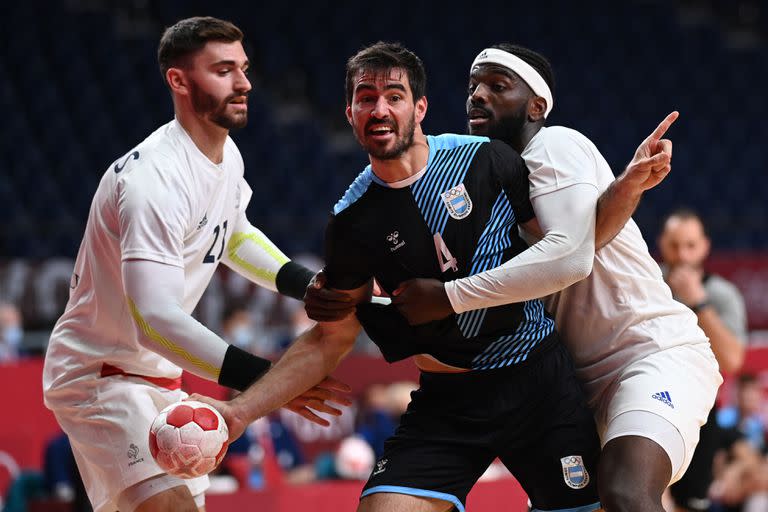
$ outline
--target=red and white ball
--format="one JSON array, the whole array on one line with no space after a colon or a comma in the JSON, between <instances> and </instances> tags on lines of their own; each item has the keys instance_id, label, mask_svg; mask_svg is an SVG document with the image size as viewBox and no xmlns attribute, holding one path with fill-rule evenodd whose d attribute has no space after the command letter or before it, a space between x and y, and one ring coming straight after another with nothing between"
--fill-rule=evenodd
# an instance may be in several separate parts
<instances>
[{"instance_id":1,"label":"red and white ball","mask_svg":"<svg viewBox=\"0 0 768 512\"><path fill-rule=\"evenodd\" d=\"M152 423L149 434L149 443L151 454L159 466L169 474L183 478L192 478L204 475L212 471L222 461L228 446L228 428L223 418L217 410L205 403L194 401L185 401L172 404L161 411Z\"/></svg>"}]
</instances>

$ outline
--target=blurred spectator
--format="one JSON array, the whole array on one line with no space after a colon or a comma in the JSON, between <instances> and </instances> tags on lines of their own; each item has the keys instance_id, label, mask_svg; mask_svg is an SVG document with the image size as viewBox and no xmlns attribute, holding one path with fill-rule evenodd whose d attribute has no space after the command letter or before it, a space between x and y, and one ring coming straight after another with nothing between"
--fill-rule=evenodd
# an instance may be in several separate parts
<instances>
[{"instance_id":1,"label":"blurred spectator","mask_svg":"<svg viewBox=\"0 0 768 512\"><path fill-rule=\"evenodd\" d=\"M762 384L754 374L741 374L738 379L735 404L721 409L717 412L717 423L724 428L735 428L743 434L756 450L764 453L766 446L765 440L766 432L766 427L763 415L763 395Z\"/></svg>"},{"instance_id":2,"label":"blurred spectator","mask_svg":"<svg viewBox=\"0 0 768 512\"><path fill-rule=\"evenodd\" d=\"M272 479L291 484L307 483L315 479L314 468L306 460L299 442L291 431L282 423L276 414L261 418L250 425L244 434L230 445L221 467L233 474L241 482L254 489L262 489L275 483ZM232 391L232 397L239 393Z\"/></svg>"},{"instance_id":3,"label":"blurred spectator","mask_svg":"<svg viewBox=\"0 0 768 512\"><path fill-rule=\"evenodd\" d=\"M22 316L20 310L13 303L3 302L0 305L0 362L7 361L15 361L21 353L20 346L24 335L22 323Z\"/></svg>"},{"instance_id":4,"label":"blurred spectator","mask_svg":"<svg viewBox=\"0 0 768 512\"><path fill-rule=\"evenodd\" d=\"M742 437L738 440L726 451L722 451L717 454L713 468L714 478L708 494L712 503L709 512L765 512L768 508L768 460L759 453L749 441Z\"/></svg>"},{"instance_id":5,"label":"blurred spectator","mask_svg":"<svg viewBox=\"0 0 768 512\"><path fill-rule=\"evenodd\" d=\"M705 272L704 264L710 252L711 244L701 218L691 210L681 209L674 212L666 218L658 241L664 276L675 298L692 309L698 318L699 325L708 337L722 372L729 374L738 371L743 362L747 337L746 309L742 295L732 283L719 276ZM708 491L713 478L712 469L716 451L730 447L732 439L717 425L715 408L713 408L705 425L701 428L700 440L688 469L682 479L670 487L670 493L677 511L699 512L708 510L710 506Z\"/></svg>"},{"instance_id":6,"label":"blurred spectator","mask_svg":"<svg viewBox=\"0 0 768 512\"><path fill-rule=\"evenodd\" d=\"M676 299L690 307L698 316L700 326L708 336L722 372L728 374L736 372L743 362L747 337L747 323L744 299L738 289L723 277L705 272L704 264L710 252L711 244L701 218L692 210L680 209L668 216L664 224L658 243L662 261L662 268L665 279Z\"/></svg>"},{"instance_id":7,"label":"blurred spectator","mask_svg":"<svg viewBox=\"0 0 768 512\"><path fill-rule=\"evenodd\" d=\"M272 353L273 348L270 343L264 341L264 337L260 337L252 314L247 309L234 308L225 312L222 324L222 338L244 350L262 356Z\"/></svg>"},{"instance_id":8,"label":"blurred spectator","mask_svg":"<svg viewBox=\"0 0 768 512\"><path fill-rule=\"evenodd\" d=\"M360 413L356 433L371 446L377 459L382 455L385 440L393 434L398 423L400 416L405 412L410 401L410 393L418 387L414 382L395 382L387 385L381 384L375 384L369 387L365 394L363 406Z\"/></svg>"},{"instance_id":9,"label":"blurred spectator","mask_svg":"<svg viewBox=\"0 0 768 512\"><path fill-rule=\"evenodd\" d=\"M69 439L65 433L61 433L47 441L44 452L43 475L43 483L46 491L50 497L60 501L71 503L70 512L92 512L93 509L87 496L70 444Z\"/></svg>"}]
</instances>

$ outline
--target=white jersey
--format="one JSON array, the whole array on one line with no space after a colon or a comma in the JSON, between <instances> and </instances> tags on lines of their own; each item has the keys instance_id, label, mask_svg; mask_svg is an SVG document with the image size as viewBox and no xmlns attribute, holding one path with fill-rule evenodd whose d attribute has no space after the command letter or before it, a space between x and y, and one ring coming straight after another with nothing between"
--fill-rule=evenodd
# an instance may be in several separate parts
<instances>
[{"instance_id":1,"label":"white jersey","mask_svg":"<svg viewBox=\"0 0 768 512\"><path fill-rule=\"evenodd\" d=\"M174 379L181 375L181 368L139 343L135 323L125 297L121 269L121 262L132 259L149 260L184 268L185 286L182 307L185 312L192 313L215 271L235 223L250 201L251 191L244 179L243 160L234 142L227 137L222 164L214 164L200 151L180 124L175 120L159 128L130 152L108 168L101 180L92 203L84 236L75 264L68 305L53 329L46 356L43 378L46 401L67 384L98 375L105 363L131 374Z\"/></svg>"},{"instance_id":2,"label":"white jersey","mask_svg":"<svg viewBox=\"0 0 768 512\"><path fill-rule=\"evenodd\" d=\"M618 374L621 369L645 356L673 346L691 343L707 343L707 337L698 326L697 317L684 305L674 300L658 265L651 255L637 225L631 218L614 240L596 252L592 273L585 279L545 299L548 310L555 316L556 324L575 361L578 376L585 385L590 401L594 401ZM611 169L594 144L582 134L574 130L559 126L542 128L529 143L522 154L530 171L530 198L578 184L594 185L602 194L614 179Z\"/></svg>"}]
</instances>

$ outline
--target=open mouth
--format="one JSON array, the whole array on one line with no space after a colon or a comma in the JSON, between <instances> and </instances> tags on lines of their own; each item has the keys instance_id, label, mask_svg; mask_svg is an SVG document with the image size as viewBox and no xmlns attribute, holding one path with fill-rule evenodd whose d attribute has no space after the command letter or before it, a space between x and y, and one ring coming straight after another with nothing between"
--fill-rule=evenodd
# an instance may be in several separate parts
<instances>
[{"instance_id":1,"label":"open mouth","mask_svg":"<svg viewBox=\"0 0 768 512\"><path fill-rule=\"evenodd\" d=\"M389 136L394 134L394 128L389 125L378 125L372 127L367 130L367 133L375 138L385 138Z\"/></svg>"},{"instance_id":2,"label":"open mouth","mask_svg":"<svg viewBox=\"0 0 768 512\"><path fill-rule=\"evenodd\" d=\"M472 126L483 124L487 122L491 118L490 113L483 109L474 107L469 110L468 114L469 124Z\"/></svg>"}]
</instances>

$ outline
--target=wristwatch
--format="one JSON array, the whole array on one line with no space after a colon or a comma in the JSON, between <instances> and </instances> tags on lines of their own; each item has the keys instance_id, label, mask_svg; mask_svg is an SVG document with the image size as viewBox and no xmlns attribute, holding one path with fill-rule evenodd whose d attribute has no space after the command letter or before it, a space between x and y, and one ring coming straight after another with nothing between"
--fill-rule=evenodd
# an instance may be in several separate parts
<instances>
[{"instance_id":1,"label":"wristwatch","mask_svg":"<svg viewBox=\"0 0 768 512\"><path fill-rule=\"evenodd\" d=\"M703 309L710 306L711 305L709 301L710 300L704 300L696 304L690 306L690 308L693 312L697 314Z\"/></svg>"}]
</instances>

